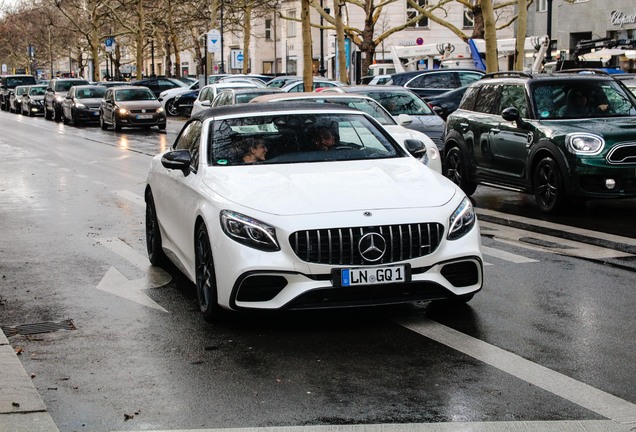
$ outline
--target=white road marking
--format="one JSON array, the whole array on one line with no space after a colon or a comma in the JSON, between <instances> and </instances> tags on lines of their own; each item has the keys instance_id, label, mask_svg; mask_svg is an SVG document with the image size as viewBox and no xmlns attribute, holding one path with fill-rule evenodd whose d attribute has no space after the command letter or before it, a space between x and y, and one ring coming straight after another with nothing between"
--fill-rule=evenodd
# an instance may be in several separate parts
<instances>
[{"instance_id":1,"label":"white road marking","mask_svg":"<svg viewBox=\"0 0 636 432\"><path fill-rule=\"evenodd\" d=\"M483 254L515 263L526 263L539 262L533 259L501 250L482 245L481 248Z\"/></svg>"},{"instance_id":2,"label":"white road marking","mask_svg":"<svg viewBox=\"0 0 636 432\"><path fill-rule=\"evenodd\" d=\"M298 426L232 428L167 430L151 430L144 429L144 432L627 432L632 430L630 427L606 420L591 420L587 421L531 421L473 422L424 423L396 424L344 425ZM124 431L112 431L116 432L126 432Z\"/></svg>"},{"instance_id":3,"label":"white road marking","mask_svg":"<svg viewBox=\"0 0 636 432\"><path fill-rule=\"evenodd\" d=\"M116 268L111 266L96 288L135 302L142 305L160 310L167 313L167 310L155 302L141 290L164 286L172 280L171 275L160 268L151 266L147 258L138 253L133 249L118 238L106 238L102 239L98 239L98 242L140 269L146 272L145 276L140 279L130 280L120 273Z\"/></svg>"},{"instance_id":4,"label":"white road marking","mask_svg":"<svg viewBox=\"0 0 636 432\"><path fill-rule=\"evenodd\" d=\"M126 190L120 190L115 192L116 195L131 201L132 202L141 206L145 206L145 201L143 197Z\"/></svg>"},{"instance_id":5,"label":"white road marking","mask_svg":"<svg viewBox=\"0 0 636 432\"><path fill-rule=\"evenodd\" d=\"M636 405L571 378L525 359L519 356L428 319L422 318L404 318L395 320L399 324L415 332L470 356L527 382L612 420L624 424L636 424Z\"/></svg>"}]
</instances>

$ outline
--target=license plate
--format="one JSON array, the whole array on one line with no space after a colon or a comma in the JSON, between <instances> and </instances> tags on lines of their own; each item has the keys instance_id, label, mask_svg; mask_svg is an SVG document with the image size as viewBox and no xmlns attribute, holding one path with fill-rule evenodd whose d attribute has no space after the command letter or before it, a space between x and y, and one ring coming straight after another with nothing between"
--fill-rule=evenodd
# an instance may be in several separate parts
<instances>
[{"instance_id":1,"label":"license plate","mask_svg":"<svg viewBox=\"0 0 636 432\"><path fill-rule=\"evenodd\" d=\"M139 114L135 117L138 119L151 119L153 118L152 114Z\"/></svg>"},{"instance_id":2,"label":"license plate","mask_svg":"<svg viewBox=\"0 0 636 432\"><path fill-rule=\"evenodd\" d=\"M345 287L350 286L379 284L396 283L402 283L407 282L407 274L405 266L392 266L390 267L356 268L346 269L341 269L341 286Z\"/></svg>"},{"instance_id":3,"label":"license plate","mask_svg":"<svg viewBox=\"0 0 636 432\"><path fill-rule=\"evenodd\" d=\"M93 116L99 116L99 111L95 111L91 114L93 114Z\"/></svg>"}]
</instances>

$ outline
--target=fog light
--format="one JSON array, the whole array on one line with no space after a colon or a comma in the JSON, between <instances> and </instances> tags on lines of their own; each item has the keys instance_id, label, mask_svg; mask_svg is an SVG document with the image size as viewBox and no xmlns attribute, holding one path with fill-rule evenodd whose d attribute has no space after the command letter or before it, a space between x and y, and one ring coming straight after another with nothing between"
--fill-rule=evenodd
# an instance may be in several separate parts
<instances>
[{"instance_id":1,"label":"fog light","mask_svg":"<svg viewBox=\"0 0 636 432\"><path fill-rule=\"evenodd\" d=\"M606 179L605 182L605 187L609 190L613 190L616 186L616 181L613 179Z\"/></svg>"}]
</instances>

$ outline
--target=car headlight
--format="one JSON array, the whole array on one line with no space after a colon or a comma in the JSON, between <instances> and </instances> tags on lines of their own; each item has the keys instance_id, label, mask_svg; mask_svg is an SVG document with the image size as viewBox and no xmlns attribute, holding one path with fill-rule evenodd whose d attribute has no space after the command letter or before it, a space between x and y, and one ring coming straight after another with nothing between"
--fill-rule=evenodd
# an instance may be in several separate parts
<instances>
[{"instance_id":1,"label":"car headlight","mask_svg":"<svg viewBox=\"0 0 636 432\"><path fill-rule=\"evenodd\" d=\"M164 108L162 107L158 108L157 108L156 112L159 113L160 113L164 112Z\"/></svg>"},{"instance_id":2,"label":"car headlight","mask_svg":"<svg viewBox=\"0 0 636 432\"><path fill-rule=\"evenodd\" d=\"M64 97L62 96L55 96L55 100L58 102L62 102L64 99Z\"/></svg>"},{"instance_id":3,"label":"car headlight","mask_svg":"<svg viewBox=\"0 0 636 432\"><path fill-rule=\"evenodd\" d=\"M21 103L22 101L22 99L20 98L16 98L16 103Z\"/></svg>"},{"instance_id":4,"label":"car headlight","mask_svg":"<svg viewBox=\"0 0 636 432\"><path fill-rule=\"evenodd\" d=\"M460 204L451 215L449 219L449 232L447 236L448 240L455 240L460 238L470 231L475 224L476 220L475 212L472 203L468 197L465 197Z\"/></svg>"},{"instance_id":5,"label":"car headlight","mask_svg":"<svg viewBox=\"0 0 636 432\"><path fill-rule=\"evenodd\" d=\"M247 246L264 251L271 252L281 250L277 240L274 228L264 223L239 213L227 210L222 210L220 214L220 220L222 228L226 235L238 242Z\"/></svg>"},{"instance_id":6,"label":"car headlight","mask_svg":"<svg viewBox=\"0 0 636 432\"><path fill-rule=\"evenodd\" d=\"M123 116L129 114L129 111L127 109L120 107L117 109L118 114Z\"/></svg>"},{"instance_id":7,"label":"car headlight","mask_svg":"<svg viewBox=\"0 0 636 432\"><path fill-rule=\"evenodd\" d=\"M593 155L599 154L602 150L605 144L604 139L597 135L584 133L571 133L566 136L566 144L569 151L574 154Z\"/></svg>"},{"instance_id":8,"label":"car headlight","mask_svg":"<svg viewBox=\"0 0 636 432\"><path fill-rule=\"evenodd\" d=\"M85 109L87 108L86 105L85 105L81 103L75 103L75 107L79 109Z\"/></svg>"}]
</instances>

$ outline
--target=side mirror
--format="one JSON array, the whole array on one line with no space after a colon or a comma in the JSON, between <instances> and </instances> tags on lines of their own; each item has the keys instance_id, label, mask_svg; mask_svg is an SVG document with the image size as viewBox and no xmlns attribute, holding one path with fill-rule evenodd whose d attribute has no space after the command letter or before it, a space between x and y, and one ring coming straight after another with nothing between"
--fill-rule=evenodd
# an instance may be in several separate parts
<instances>
[{"instance_id":1,"label":"side mirror","mask_svg":"<svg viewBox=\"0 0 636 432\"><path fill-rule=\"evenodd\" d=\"M440 106L433 106L432 109L434 112L445 120L448 114L446 109Z\"/></svg>"},{"instance_id":2,"label":"side mirror","mask_svg":"<svg viewBox=\"0 0 636 432\"><path fill-rule=\"evenodd\" d=\"M402 126L407 126L411 124L413 122L413 118L409 115L405 114L399 114L397 119L398 123Z\"/></svg>"},{"instance_id":3,"label":"side mirror","mask_svg":"<svg viewBox=\"0 0 636 432\"><path fill-rule=\"evenodd\" d=\"M523 120L520 115L518 109L514 107L508 107L503 110L501 114L504 120L508 121L512 121L516 122L516 123L519 128L525 127L527 124Z\"/></svg>"},{"instance_id":4,"label":"side mirror","mask_svg":"<svg viewBox=\"0 0 636 432\"><path fill-rule=\"evenodd\" d=\"M189 150L174 150L166 153L162 156L161 161L162 164L165 168L173 170L179 170L183 172L184 176L188 176L190 172L191 156Z\"/></svg>"},{"instance_id":5,"label":"side mirror","mask_svg":"<svg viewBox=\"0 0 636 432\"><path fill-rule=\"evenodd\" d=\"M407 139L403 142L408 152L412 155L418 158L420 154L426 152L426 147L424 143L422 141L414 139Z\"/></svg>"},{"instance_id":6,"label":"side mirror","mask_svg":"<svg viewBox=\"0 0 636 432\"><path fill-rule=\"evenodd\" d=\"M205 100L201 102L201 105L207 107L209 107L211 103L211 101L209 100Z\"/></svg>"}]
</instances>

